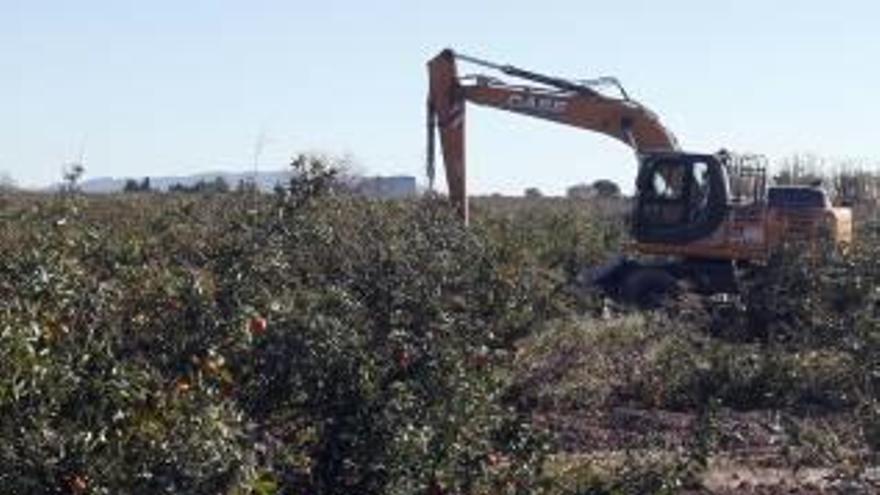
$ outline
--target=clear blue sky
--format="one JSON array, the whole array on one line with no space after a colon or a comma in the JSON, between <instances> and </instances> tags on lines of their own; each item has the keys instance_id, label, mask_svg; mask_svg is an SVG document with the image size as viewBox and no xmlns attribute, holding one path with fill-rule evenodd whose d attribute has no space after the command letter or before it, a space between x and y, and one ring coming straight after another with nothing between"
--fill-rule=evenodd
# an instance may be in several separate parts
<instances>
[{"instance_id":1,"label":"clear blue sky","mask_svg":"<svg viewBox=\"0 0 880 495\"><path fill-rule=\"evenodd\" d=\"M632 95L658 112L688 150L713 151L721 147L767 153L772 159L803 150L833 157L880 158L880 1L860 1L576 1L534 2L490 1L259 1L82 0L78 1L0 0L0 168L25 186L45 185L58 179L62 163L75 159L83 147L89 177L187 174L206 170L248 170L259 135L267 136L260 169L279 169L295 152L312 150L351 155L364 173L379 174L405 173L423 178L425 61L443 47L554 74L586 78L610 73L621 78ZM608 177L630 185L636 168L630 150L607 138L510 114L472 107L468 126L470 181L472 191L517 193L530 184L557 194L573 183Z\"/></svg>"}]
</instances>

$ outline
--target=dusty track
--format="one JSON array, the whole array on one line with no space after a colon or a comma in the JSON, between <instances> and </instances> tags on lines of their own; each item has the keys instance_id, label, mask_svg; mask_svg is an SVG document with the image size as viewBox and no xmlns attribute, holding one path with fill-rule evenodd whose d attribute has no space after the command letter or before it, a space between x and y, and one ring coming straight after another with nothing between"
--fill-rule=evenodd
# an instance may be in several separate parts
<instances>
[{"instance_id":1,"label":"dusty track","mask_svg":"<svg viewBox=\"0 0 880 495\"><path fill-rule=\"evenodd\" d=\"M880 476L875 468L859 469L867 464L856 423L849 414L817 415L784 420L773 411L755 411L743 412L724 410L718 412L712 423L713 445L706 469L700 475L701 488L686 493L745 494L795 494L880 493ZM616 407L605 411L536 414L534 422L550 430L557 452L556 460L567 464L618 465L626 459L639 458L673 462L693 448L699 416L690 412L676 412ZM793 441L794 431L820 432L822 437L813 441Z\"/></svg>"}]
</instances>

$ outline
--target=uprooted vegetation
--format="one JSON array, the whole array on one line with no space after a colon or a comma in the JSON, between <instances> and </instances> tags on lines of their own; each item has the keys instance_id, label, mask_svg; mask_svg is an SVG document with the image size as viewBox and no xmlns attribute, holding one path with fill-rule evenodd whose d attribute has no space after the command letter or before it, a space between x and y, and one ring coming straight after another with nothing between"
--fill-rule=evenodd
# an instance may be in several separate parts
<instances>
[{"instance_id":1,"label":"uprooted vegetation","mask_svg":"<svg viewBox=\"0 0 880 495\"><path fill-rule=\"evenodd\" d=\"M549 463L568 493L610 493L675 492L710 488L717 492L802 493L872 493L878 443L878 320L880 276L876 263L878 227L865 221L860 227L860 240L846 252L819 253L794 247L776 256L764 269L745 278L741 300L708 301L687 294L655 312L625 311L615 316L578 314L549 321L520 342L513 370L518 399L551 434L554 454Z\"/></svg>"},{"instance_id":2,"label":"uprooted vegetation","mask_svg":"<svg viewBox=\"0 0 880 495\"><path fill-rule=\"evenodd\" d=\"M800 484L805 491L864 486L880 441L880 360L878 228L866 221L859 225L859 241L849 252L819 259L792 252L780 256L761 277L750 279L741 301L717 303L687 295L652 313L611 306L571 284L581 269L617 251L624 236L622 201L485 199L474 206L474 227L465 230L441 201L380 202L333 195L333 174L314 161L300 160L304 174L284 193L256 198L252 195L23 196L3 197L0 230L0 486L10 493L273 493L510 494L672 493L702 489L747 491L759 483Z\"/></svg>"}]
</instances>

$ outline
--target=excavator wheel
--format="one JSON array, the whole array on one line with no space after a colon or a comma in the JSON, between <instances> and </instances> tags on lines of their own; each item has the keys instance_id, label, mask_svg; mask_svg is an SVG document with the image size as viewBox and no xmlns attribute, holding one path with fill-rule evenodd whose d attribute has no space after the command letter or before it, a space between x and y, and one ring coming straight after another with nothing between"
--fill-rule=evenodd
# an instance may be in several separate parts
<instances>
[{"instance_id":1,"label":"excavator wheel","mask_svg":"<svg viewBox=\"0 0 880 495\"><path fill-rule=\"evenodd\" d=\"M639 267L633 269L623 277L620 287L620 295L625 302L647 308L655 308L661 306L666 298L674 294L678 288L677 279L671 274L662 268L648 267Z\"/></svg>"}]
</instances>

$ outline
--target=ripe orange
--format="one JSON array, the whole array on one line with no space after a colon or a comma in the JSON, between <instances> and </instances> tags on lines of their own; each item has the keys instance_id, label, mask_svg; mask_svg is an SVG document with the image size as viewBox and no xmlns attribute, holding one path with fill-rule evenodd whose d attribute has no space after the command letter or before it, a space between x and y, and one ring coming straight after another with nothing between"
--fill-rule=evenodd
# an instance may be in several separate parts
<instances>
[{"instance_id":1,"label":"ripe orange","mask_svg":"<svg viewBox=\"0 0 880 495\"><path fill-rule=\"evenodd\" d=\"M186 393L191 389L191 385L188 379L184 378L179 378L175 384L175 390L179 393Z\"/></svg>"},{"instance_id":2,"label":"ripe orange","mask_svg":"<svg viewBox=\"0 0 880 495\"><path fill-rule=\"evenodd\" d=\"M72 475L68 480L68 486L71 493L75 495L81 495L86 493L88 486L87 479L80 475Z\"/></svg>"},{"instance_id":3,"label":"ripe orange","mask_svg":"<svg viewBox=\"0 0 880 495\"><path fill-rule=\"evenodd\" d=\"M400 368L407 369L410 365L412 361L412 356L406 349L401 349L396 352L396 359Z\"/></svg>"},{"instance_id":4,"label":"ripe orange","mask_svg":"<svg viewBox=\"0 0 880 495\"><path fill-rule=\"evenodd\" d=\"M250 320L249 327L251 334L256 335L262 335L266 333L268 323L266 318L259 316L255 316Z\"/></svg>"}]
</instances>

